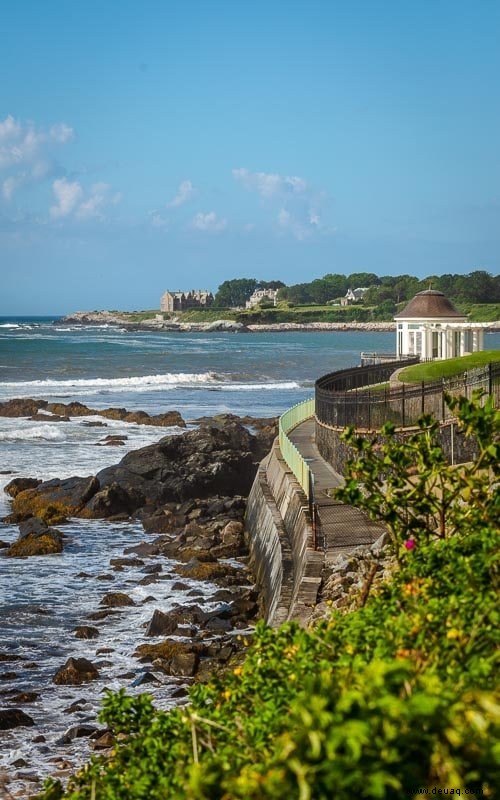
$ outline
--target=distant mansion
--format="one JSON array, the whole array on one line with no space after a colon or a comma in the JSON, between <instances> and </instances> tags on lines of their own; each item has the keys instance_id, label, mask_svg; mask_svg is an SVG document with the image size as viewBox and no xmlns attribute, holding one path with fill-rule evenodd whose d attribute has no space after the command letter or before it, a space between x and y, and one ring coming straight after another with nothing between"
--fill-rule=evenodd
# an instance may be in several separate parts
<instances>
[{"instance_id":1,"label":"distant mansion","mask_svg":"<svg viewBox=\"0 0 500 800\"><path fill-rule=\"evenodd\" d=\"M249 309L259 304L264 300L271 301L274 306L276 306L277 302L278 289L256 289L251 296L246 302L246 308Z\"/></svg>"},{"instance_id":2,"label":"distant mansion","mask_svg":"<svg viewBox=\"0 0 500 800\"><path fill-rule=\"evenodd\" d=\"M346 306L353 303L361 302L364 298L365 294L369 287L359 287L354 289L349 288L345 296L341 298L340 302L341 306Z\"/></svg>"},{"instance_id":3,"label":"distant mansion","mask_svg":"<svg viewBox=\"0 0 500 800\"><path fill-rule=\"evenodd\" d=\"M160 303L160 310L163 312L169 312L182 311L194 308L205 308L211 306L214 301L214 297L211 292L200 290L193 290L186 292L173 292L167 291L162 295Z\"/></svg>"}]
</instances>

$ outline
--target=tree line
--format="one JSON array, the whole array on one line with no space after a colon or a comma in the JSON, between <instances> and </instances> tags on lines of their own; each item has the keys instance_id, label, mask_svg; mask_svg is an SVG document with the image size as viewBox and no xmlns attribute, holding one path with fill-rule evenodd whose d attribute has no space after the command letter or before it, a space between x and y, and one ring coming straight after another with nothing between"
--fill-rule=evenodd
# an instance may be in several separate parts
<instances>
[{"instance_id":1,"label":"tree line","mask_svg":"<svg viewBox=\"0 0 500 800\"><path fill-rule=\"evenodd\" d=\"M330 273L311 281L287 286L281 281L260 281L254 278L241 278L224 281L219 287L215 297L215 305L222 307L242 307L256 289L278 289L278 301L285 302L294 305L324 304L338 302L351 289L361 287L367 289L362 302L364 306L384 306L388 311L395 310L397 304L409 301L416 293L430 288L443 292L449 299L457 304L494 303L500 302L500 276L491 274L483 270L477 270L467 274L454 274L432 275L420 280L414 276L405 274L397 276L379 276L370 272L359 272L348 275Z\"/></svg>"}]
</instances>

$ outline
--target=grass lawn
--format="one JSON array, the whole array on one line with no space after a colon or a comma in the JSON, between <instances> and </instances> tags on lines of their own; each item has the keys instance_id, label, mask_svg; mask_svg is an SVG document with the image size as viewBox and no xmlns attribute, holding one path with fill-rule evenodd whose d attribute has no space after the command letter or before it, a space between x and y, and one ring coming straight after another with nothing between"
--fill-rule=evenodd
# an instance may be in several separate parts
<instances>
[{"instance_id":1,"label":"grass lawn","mask_svg":"<svg viewBox=\"0 0 500 800\"><path fill-rule=\"evenodd\" d=\"M399 374L399 381L407 383L425 381L431 381L443 377L451 377L459 375L469 369L483 366L491 362L495 362L500 361L500 350L487 350L460 357L443 360L438 360L410 366L402 370Z\"/></svg>"}]
</instances>

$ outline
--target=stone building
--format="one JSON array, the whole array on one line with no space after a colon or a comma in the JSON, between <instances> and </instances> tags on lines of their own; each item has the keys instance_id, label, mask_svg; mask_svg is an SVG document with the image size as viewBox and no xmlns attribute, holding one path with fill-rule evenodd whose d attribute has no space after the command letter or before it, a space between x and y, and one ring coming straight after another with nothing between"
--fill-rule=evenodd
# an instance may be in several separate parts
<instances>
[{"instance_id":1,"label":"stone building","mask_svg":"<svg viewBox=\"0 0 500 800\"><path fill-rule=\"evenodd\" d=\"M160 302L160 310L163 312L169 312L182 311L194 308L205 308L211 306L214 301L214 297L212 293L204 290L192 290L187 292L180 291L176 292L166 291L162 296Z\"/></svg>"},{"instance_id":2,"label":"stone building","mask_svg":"<svg viewBox=\"0 0 500 800\"><path fill-rule=\"evenodd\" d=\"M459 312L450 300L440 291L430 289L418 293L401 312L394 317L397 324L397 358L418 355L422 359L445 359L464 355L484 349L483 334L486 323L469 322L467 316Z\"/></svg>"}]
</instances>

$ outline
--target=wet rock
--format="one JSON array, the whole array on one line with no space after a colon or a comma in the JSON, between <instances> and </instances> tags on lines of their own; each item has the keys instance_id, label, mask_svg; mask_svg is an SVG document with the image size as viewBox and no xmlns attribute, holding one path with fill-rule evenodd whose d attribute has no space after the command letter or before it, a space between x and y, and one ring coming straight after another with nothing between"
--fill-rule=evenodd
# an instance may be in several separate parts
<instances>
[{"instance_id":1,"label":"wet rock","mask_svg":"<svg viewBox=\"0 0 500 800\"><path fill-rule=\"evenodd\" d=\"M83 426L90 427L108 427L107 423L105 423L101 421L84 421L81 423Z\"/></svg>"},{"instance_id":2,"label":"wet rock","mask_svg":"<svg viewBox=\"0 0 500 800\"><path fill-rule=\"evenodd\" d=\"M4 491L10 496L14 498L21 492L26 490L35 488L39 486L42 482L41 480L33 478L15 478L6 485Z\"/></svg>"},{"instance_id":3,"label":"wet rock","mask_svg":"<svg viewBox=\"0 0 500 800\"><path fill-rule=\"evenodd\" d=\"M22 557L38 555L44 555L56 553L61 553L63 549L63 534L55 528L49 528L45 521L37 517L30 517L19 525L20 534L18 539L7 549L7 557Z\"/></svg>"},{"instance_id":4,"label":"wet rock","mask_svg":"<svg viewBox=\"0 0 500 800\"><path fill-rule=\"evenodd\" d=\"M150 636L171 635L178 630L178 622L175 616L163 612L157 609L155 610L151 619L146 628L146 636Z\"/></svg>"},{"instance_id":5,"label":"wet rock","mask_svg":"<svg viewBox=\"0 0 500 800\"><path fill-rule=\"evenodd\" d=\"M30 417L30 421L53 422L70 422L70 418L67 416L61 416L54 414L49 414L41 412L38 412Z\"/></svg>"},{"instance_id":6,"label":"wet rock","mask_svg":"<svg viewBox=\"0 0 500 800\"><path fill-rule=\"evenodd\" d=\"M85 698L81 698L73 702L70 706L63 710L63 713L68 714L82 711L87 704L87 700Z\"/></svg>"},{"instance_id":7,"label":"wet rock","mask_svg":"<svg viewBox=\"0 0 500 800\"><path fill-rule=\"evenodd\" d=\"M8 671L4 673L0 673L0 681L8 681L15 680L18 676L16 672L10 671Z\"/></svg>"},{"instance_id":8,"label":"wet rock","mask_svg":"<svg viewBox=\"0 0 500 800\"><path fill-rule=\"evenodd\" d=\"M119 557L115 558L110 558L110 566L129 567L138 567L144 565L144 561L138 558L128 558Z\"/></svg>"},{"instance_id":9,"label":"wet rock","mask_svg":"<svg viewBox=\"0 0 500 800\"><path fill-rule=\"evenodd\" d=\"M116 435L114 434L110 434L100 441L96 443L96 446L123 446L128 438L127 436Z\"/></svg>"},{"instance_id":10,"label":"wet rock","mask_svg":"<svg viewBox=\"0 0 500 800\"><path fill-rule=\"evenodd\" d=\"M20 709L0 709L0 730L8 730L24 726L32 726L35 724L33 719Z\"/></svg>"},{"instance_id":11,"label":"wet rock","mask_svg":"<svg viewBox=\"0 0 500 800\"><path fill-rule=\"evenodd\" d=\"M147 574L157 574L163 571L163 568L161 564L157 563L152 563L152 564L145 565L141 571L141 572Z\"/></svg>"},{"instance_id":12,"label":"wet rock","mask_svg":"<svg viewBox=\"0 0 500 800\"><path fill-rule=\"evenodd\" d=\"M26 398L19 398L0 403L0 416L13 418L20 417L29 417L37 413L38 409L47 406L47 402L42 400L34 400Z\"/></svg>"},{"instance_id":13,"label":"wet rock","mask_svg":"<svg viewBox=\"0 0 500 800\"><path fill-rule=\"evenodd\" d=\"M111 747L115 744L115 739L113 735L110 731L106 731L91 741L91 745L95 750L107 749Z\"/></svg>"},{"instance_id":14,"label":"wet rock","mask_svg":"<svg viewBox=\"0 0 500 800\"><path fill-rule=\"evenodd\" d=\"M24 660L22 656L17 654L11 653L0 652L0 662L12 662Z\"/></svg>"},{"instance_id":15,"label":"wet rock","mask_svg":"<svg viewBox=\"0 0 500 800\"><path fill-rule=\"evenodd\" d=\"M36 736L32 739L33 744L34 743L42 743L46 742L46 737L42 734L40 734Z\"/></svg>"},{"instance_id":16,"label":"wet rock","mask_svg":"<svg viewBox=\"0 0 500 800\"><path fill-rule=\"evenodd\" d=\"M97 726L90 724L80 723L69 728L56 742L57 745L68 744L75 739L80 738L87 738L94 734L99 730Z\"/></svg>"},{"instance_id":17,"label":"wet rock","mask_svg":"<svg viewBox=\"0 0 500 800\"><path fill-rule=\"evenodd\" d=\"M126 594L121 592L110 592L104 596L100 602L100 605L106 606L112 608L130 606L134 606L135 602Z\"/></svg>"},{"instance_id":18,"label":"wet rock","mask_svg":"<svg viewBox=\"0 0 500 800\"><path fill-rule=\"evenodd\" d=\"M86 505L86 514L94 518L107 517L111 517L123 512L130 513L144 503L144 499L141 493L132 488L129 492L117 482L111 482L109 485L96 492Z\"/></svg>"},{"instance_id":19,"label":"wet rock","mask_svg":"<svg viewBox=\"0 0 500 800\"><path fill-rule=\"evenodd\" d=\"M164 642L153 645L144 644L139 646L134 654L137 657L142 661L148 662L152 662L168 675L180 675L189 677L194 675L199 662L199 645L189 645L185 643L166 640Z\"/></svg>"},{"instance_id":20,"label":"wet rock","mask_svg":"<svg viewBox=\"0 0 500 800\"><path fill-rule=\"evenodd\" d=\"M32 703L36 701L39 697L39 693L26 691L27 692L20 692L15 695L11 698L11 701L17 703Z\"/></svg>"},{"instance_id":21,"label":"wet rock","mask_svg":"<svg viewBox=\"0 0 500 800\"><path fill-rule=\"evenodd\" d=\"M3 540L0 540L0 549L5 549L9 547L11 543Z\"/></svg>"},{"instance_id":22,"label":"wet rock","mask_svg":"<svg viewBox=\"0 0 500 800\"><path fill-rule=\"evenodd\" d=\"M76 658L70 657L62 668L58 670L53 678L53 682L59 685L80 685L89 682L98 678L99 674L95 666L87 658Z\"/></svg>"},{"instance_id":23,"label":"wet rock","mask_svg":"<svg viewBox=\"0 0 500 800\"><path fill-rule=\"evenodd\" d=\"M138 677L134 679L131 685L132 687L136 687L141 686L145 684L151 683L159 685L161 682L159 678L150 671L142 672Z\"/></svg>"},{"instance_id":24,"label":"wet rock","mask_svg":"<svg viewBox=\"0 0 500 800\"><path fill-rule=\"evenodd\" d=\"M115 580L115 576L111 574L105 573L104 574L98 575L96 579L102 581L113 581Z\"/></svg>"},{"instance_id":25,"label":"wet rock","mask_svg":"<svg viewBox=\"0 0 500 800\"><path fill-rule=\"evenodd\" d=\"M85 478L75 477L64 479L55 479L43 482L35 488L29 488L17 493L13 499L12 510L19 520L25 519L30 516L38 516L50 524L70 516L92 516L87 512L83 511L85 505L99 489L99 483L94 476Z\"/></svg>"},{"instance_id":26,"label":"wet rock","mask_svg":"<svg viewBox=\"0 0 500 800\"><path fill-rule=\"evenodd\" d=\"M99 637L99 630L92 626L80 625L82 626L78 626L75 630L75 634L76 638L83 639L91 639Z\"/></svg>"}]
</instances>

